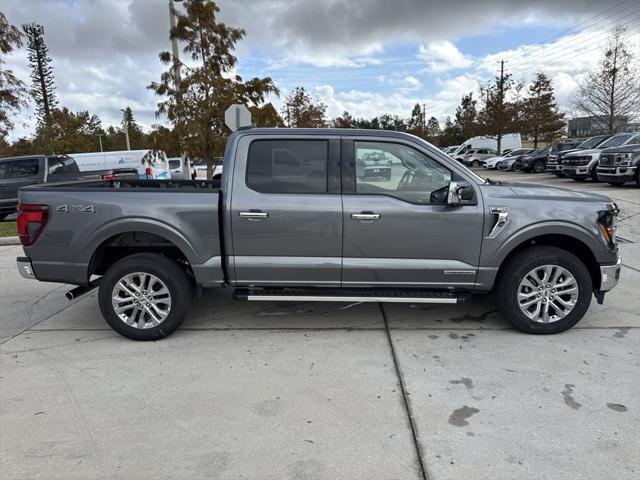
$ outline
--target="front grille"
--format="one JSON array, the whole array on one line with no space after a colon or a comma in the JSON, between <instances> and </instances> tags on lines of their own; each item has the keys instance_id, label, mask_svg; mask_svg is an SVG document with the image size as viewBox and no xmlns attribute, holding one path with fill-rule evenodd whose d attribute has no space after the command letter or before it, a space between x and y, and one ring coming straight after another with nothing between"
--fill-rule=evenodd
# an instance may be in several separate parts
<instances>
[{"instance_id":1,"label":"front grille","mask_svg":"<svg viewBox=\"0 0 640 480\"><path fill-rule=\"evenodd\" d=\"M606 155L601 155L600 160L600 165L607 166L614 165L616 156L615 154L604 154Z\"/></svg>"},{"instance_id":2,"label":"front grille","mask_svg":"<svg viewBox=\"0 0 640 480\"><path fill-rule=\"evenodd\" d=\"M590 161L590 157L578 157L576 158L565 159L562 165L569 166L583 166L588 165Z\"/></svg>"}]
</instances>

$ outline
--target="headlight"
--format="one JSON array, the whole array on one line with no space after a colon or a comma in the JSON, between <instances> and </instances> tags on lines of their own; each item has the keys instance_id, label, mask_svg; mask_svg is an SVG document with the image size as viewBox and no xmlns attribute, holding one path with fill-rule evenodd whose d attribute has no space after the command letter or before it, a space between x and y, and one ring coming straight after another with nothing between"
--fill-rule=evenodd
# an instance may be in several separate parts
<instances>
[{"instance_id":1,"label":"headlight","mask_svg":"<svg viewBox=\"0 0 640 480\"><path fill-rule=\"evenodd\" d=\"M598 217L598 227L601 235L611 249L616 249L616 242L615 237L616 227L615 222L618 211L617 206L613 203L613 210L608 210L599 212Z\"/></svg>"},{"instance_id":2,"label":"headlight","mask_svg":"<svg viewBox=\"0 0 640 480\"><path fill-rule=\"evenodd\" d=\"M631 153L620 154L616 159L616 165L623 166L629 166L631 165L632 155Z\"/></svg>"}]
</instances>

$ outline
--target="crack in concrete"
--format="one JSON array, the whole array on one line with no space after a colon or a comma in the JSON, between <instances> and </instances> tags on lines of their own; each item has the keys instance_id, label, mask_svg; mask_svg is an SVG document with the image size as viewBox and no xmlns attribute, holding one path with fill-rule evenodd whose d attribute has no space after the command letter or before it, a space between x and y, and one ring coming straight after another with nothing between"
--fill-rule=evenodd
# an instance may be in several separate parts
<instances>
[{"instance_id":1,"label":"crack in concrete","mask_svg":"<svg viewBox=\"0 0 640 480\"><path fill-rule=\"evenodd\" d=\"M429 476L426 469L424 462L418 435L417 427L414 421L412 411L400 365L393 342L390 331L383 304L379 303L380 310L382 315L389 347L402 396L404 405L412 435L419 468L423 480L429 480Z\"/></svg>"}]
</instances>

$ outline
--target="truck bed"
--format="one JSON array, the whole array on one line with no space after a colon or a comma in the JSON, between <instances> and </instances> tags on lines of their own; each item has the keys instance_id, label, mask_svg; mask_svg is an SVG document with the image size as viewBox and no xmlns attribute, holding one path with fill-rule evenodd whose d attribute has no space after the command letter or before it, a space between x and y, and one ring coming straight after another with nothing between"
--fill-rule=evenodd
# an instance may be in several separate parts
<instances>
[{"instance_id":1,"label":"truck bed","mask_svg":"<svg viewBox=\"0 0 640 480\"><path fill-rule=\"evenodd\" d=\"M48 205L48 221L33 246L24 246L25 254L31 258L34 272L39 280L83 285L88 283L92 274L100 274L101 264L115 260L109 257L109 248L116 246L130 251L151 245L180 252L200 284L206 287L218 285L223 282L220 220L219 216L220 182L199 180L132 180L73 182L25 187L19 191L20 204Z\"/></svg>"}]
</instances>

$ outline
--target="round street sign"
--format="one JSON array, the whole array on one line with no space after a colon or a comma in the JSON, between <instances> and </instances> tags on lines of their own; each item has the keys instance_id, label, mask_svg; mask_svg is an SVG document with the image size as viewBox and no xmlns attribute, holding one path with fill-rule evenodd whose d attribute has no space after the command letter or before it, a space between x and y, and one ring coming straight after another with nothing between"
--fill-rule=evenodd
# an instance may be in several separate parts
<instances>
[{"instance_id":1,"label":"round street sign","mask_svg":"<svg viewBox=\"0 0 640 480\"><path fill-rule=\"evenodd\" d=\"M225 124L231 131L235 131L239 128L249 126L251 125L251 114L247 107L241 104L234 104L229 107L225 112Z\"/></svg>"}]
</instances>

